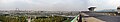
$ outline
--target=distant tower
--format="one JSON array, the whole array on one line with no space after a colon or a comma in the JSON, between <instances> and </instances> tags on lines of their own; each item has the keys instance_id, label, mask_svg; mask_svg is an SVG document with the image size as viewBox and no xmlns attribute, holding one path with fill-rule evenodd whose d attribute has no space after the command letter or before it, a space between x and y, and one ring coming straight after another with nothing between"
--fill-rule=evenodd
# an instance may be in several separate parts
<instances>
[{"instance_id":1,"label":"distant tower","mask_svg":"<svg viewBox=\"0 0 120 22\"><path fill-rule=\"evenodd\" d=\"M19 10L19 8L16 8L16 10Z\"/></svg>"},{"instance_id":2,"label":"distant tower","mask_svg":"<svg viewBox=\"0 0 120 22\"><path fill-rule=\"evenodd\" d=\"M87 9L90 11L95 11L93 10L97 7L93 6L91 6Z\"/></svg>"},{"instance_id":3,"label":"distant tower","mask_svg":"<svg viewBox=\"0 0 120 22\"><path fill-rule=\"evenodd\" d=\"M15 8L17 9L14 11L19 12L19 8Z\"/></svg>"}]
</instances>

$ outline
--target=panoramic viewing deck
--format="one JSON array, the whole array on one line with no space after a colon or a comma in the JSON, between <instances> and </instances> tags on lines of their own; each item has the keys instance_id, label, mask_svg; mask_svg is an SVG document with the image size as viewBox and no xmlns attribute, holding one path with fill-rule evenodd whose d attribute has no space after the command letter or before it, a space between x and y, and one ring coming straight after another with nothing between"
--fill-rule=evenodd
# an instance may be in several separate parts
<instances>
[{"instance_id":1,"label":"panoramic viewing deck","mask_svg":"<svg viewBox=\"0 0 120 22\"><path fill-rule=\"evenodd\" d=\"M120 0L0 0L0 22L120 22Z\"/></svg>"}]
</instances>

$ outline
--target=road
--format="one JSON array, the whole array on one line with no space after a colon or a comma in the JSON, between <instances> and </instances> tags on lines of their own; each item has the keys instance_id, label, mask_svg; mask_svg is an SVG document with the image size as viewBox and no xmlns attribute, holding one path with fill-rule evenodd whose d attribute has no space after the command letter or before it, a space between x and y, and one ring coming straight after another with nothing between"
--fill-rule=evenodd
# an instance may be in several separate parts
<instances>
[{"instance_id":1,"label":"road","mask_svg":"<svg viewBox=\"0 0 120 22\"><path fill-rule=\"evenodd\" d=\"M120 22L120 16L110 16L104 15L93 13L84 13L90 16L92 16L103 21L110 22Z\"/></svg>"}]
</instances>

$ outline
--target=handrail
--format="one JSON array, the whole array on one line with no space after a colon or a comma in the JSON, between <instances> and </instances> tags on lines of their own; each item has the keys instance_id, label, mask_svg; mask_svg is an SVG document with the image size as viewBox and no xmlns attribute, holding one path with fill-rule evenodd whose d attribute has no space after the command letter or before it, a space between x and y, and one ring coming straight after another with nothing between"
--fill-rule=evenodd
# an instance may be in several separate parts
<instances>
[{"instance_id":1,"label":"handrail","mask_svg":"<svg viewBox=\"0 0 120 22\"><path fill-rule=\"evenodd\" d=\"M77 20L79 16L79 15L78 15L70 22L75 22L79 20Z\"/></svg>"}]
</instances>

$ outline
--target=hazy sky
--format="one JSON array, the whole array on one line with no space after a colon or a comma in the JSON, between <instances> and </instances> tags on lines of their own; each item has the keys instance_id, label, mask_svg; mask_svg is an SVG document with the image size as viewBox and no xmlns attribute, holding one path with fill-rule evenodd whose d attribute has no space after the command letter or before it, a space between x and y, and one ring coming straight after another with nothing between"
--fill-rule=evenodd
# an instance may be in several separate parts
<instances>
[{"instance_id":1,"label":"hazy sky","mask_svg":"<svg viewBox=\"0 0 120 22\"><path fill-rule=\"evenodd\" d=\"M0 9L5 10L12 10L16 8L19 8L21 10L27 9L28 11L28 9L35 10L39 10L52 11L75 11L88 10L86 9L90 6L97 6L99 10L99 8L110 8L111 10L111 8L115 9L116 7L116 6L120 5L120 1L119 3L120 0L0 0Z\"/></svg>"}]
</instances>

